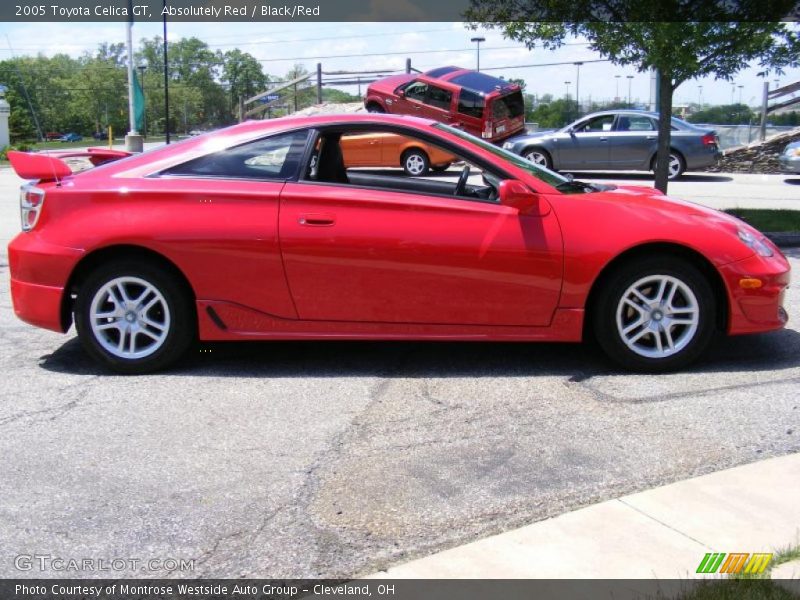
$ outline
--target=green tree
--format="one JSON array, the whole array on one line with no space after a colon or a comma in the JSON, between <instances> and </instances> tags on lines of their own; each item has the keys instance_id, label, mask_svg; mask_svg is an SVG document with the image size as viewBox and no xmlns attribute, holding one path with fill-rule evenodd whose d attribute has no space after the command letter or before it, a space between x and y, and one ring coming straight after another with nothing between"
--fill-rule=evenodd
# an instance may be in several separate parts
<instances>
[{"instance_id":1,"label":"green tree","mask_svg":"<svg viewBox=\"0 0 800 600\"><path fill-rule=\"evenodd\" d=\"M228 87L229 106L238 107L239 97L246 99L264 91L270 78L264 74L261 64L255 57L238 49L234 49L224 53L222 57L222 81Z\"/></svg>"},{"instance_id":2,"label":"green tree","mask_svg":"<svg viewBox=\"0 0 800 600\"><path fill-rule=\"evenodd\" d=\"M550 102L540 102L537 107L528 113L527 120L537 123L540 128L550 129L555 128L560 128L568 124L577 117L577 104L575 100L571 99L558 99Z\"/></svg>"},{"instance_id":3,"label":"green tree","mask_svg":"<svg viewBox=\"0 0 800 600\"><path fill-rule=\"evenodd\" d=\"M666 0L656 3L642 3L637 0L551 0L536 4L509 0L472 0L466 15L473 25L501 29L507 38L523 42L531 50L538 42L546 49L561 47L570 35L588 40L589 48L618 65L632 66L641 71L657 69L659 89L658 102L660 114L658 155L655 186L666 193L671 130L669 118L672 112L673 93L680 84L694 78L713 76L718 79L731 80L734 74L756 61L765 74L798 64L800 55L800 39L795 28L778 21L789 14L794 4L793 0L778 0L770 3L716 0L701 3L694 0Z\"/></svg>"},{"instance_id":4,"label":"green tree","mask_svg":"<svg viewBox=\"0 0 800 600\"><path fill-rule=\"evenodd\" d=\"M743 104L732 104L709 107L703 110L698 111L689 116L687 120L693 123L703 123L727 125L749 124L755 115L752 110L747 106Z\"/></svg>"}]
</instances>

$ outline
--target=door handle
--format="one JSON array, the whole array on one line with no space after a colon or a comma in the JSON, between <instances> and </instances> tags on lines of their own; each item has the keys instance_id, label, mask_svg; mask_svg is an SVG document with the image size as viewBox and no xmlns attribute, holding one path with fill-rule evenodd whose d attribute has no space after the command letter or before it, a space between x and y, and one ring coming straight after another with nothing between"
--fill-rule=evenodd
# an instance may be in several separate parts
<instances>
[{"instance_id":1,"label":"door handle","mask_svg":"<svg viewBox=\"0 0 800 600\"><path fill-rule=\"evenodd\" d=\"M335 215L326 213L312 213L299 216L298 222L300 225L311 226L332 226L335 222Z\"/></svg>"},{"instance_id":2,"label":"door handle","mask_svg":"<svg viewBox=\"0 0 800 600\"><path fill-rule=\"evenodd\" d=\"M645 137L647 138L645 139L650 140L655 140L656 138L656 136L650 135Z\"/></svg>"},{"instance_id":3,"label":"door handle","mask_svg":"<svg viewBox=\"0 0 800 600\"><path fill-rule=\"evenodd\" d=\"M608 141L608 138L606 137L601 137L598 139L602 142Z\"/></svg>"}]
</instances>

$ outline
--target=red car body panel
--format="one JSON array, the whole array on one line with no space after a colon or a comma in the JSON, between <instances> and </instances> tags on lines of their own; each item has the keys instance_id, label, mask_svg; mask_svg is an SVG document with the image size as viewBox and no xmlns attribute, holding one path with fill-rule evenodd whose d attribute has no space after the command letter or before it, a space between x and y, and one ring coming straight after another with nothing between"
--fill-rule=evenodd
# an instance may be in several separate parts
<instances>
[{"instance_id":1,"label":"red car body panel","mask_svg":"<svg viewBox=\"0 0 800 600\"><path fill-rule=\"evenodd\" d=\"M622 254L643 245L665 243L686 248L705 258L719 273L728 297L728 333L748 333L781 328L786 321L781 305L789 277L789 264L776 248L774 257L760 257L737 239L736 230L744 224L720 212L662 196L651 189L630 187L588 194L563 194L528 172L477 146L469 148L475 156L521 181L538 195L538 215L522 215L511 206L405 192L340 186L332 183L150 176L160 170L204 154L281 131L343 123L386 123L463 147L464 140L423 120L393 116L351 115L250 122L50 182L37 184L47 193L39 221L31 232L20 234L8 245L14 307L21 320L60 332L70 323L63 318L69 282L81 260L100 250L133 246L157 253L182 272L196 297L199 337L204 340L271 339L421 339L580 341L588 294L606 266ZM741 277L760 277L766 284L758 290L739 287Z\"/></svg>"}]
</instances>

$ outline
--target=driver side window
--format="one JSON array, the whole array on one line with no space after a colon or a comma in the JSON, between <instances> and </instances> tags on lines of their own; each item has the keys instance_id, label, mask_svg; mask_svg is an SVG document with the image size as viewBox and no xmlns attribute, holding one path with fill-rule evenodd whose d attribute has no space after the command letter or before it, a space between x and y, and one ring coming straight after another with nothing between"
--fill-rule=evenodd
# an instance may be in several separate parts
<instances>
[{"instance_id":1,"label":"driver side window","mask_svg":"<svg viewBox=\"0 0 800 600\"><path fill-rule=\"evenodd\" d=\"M593 118L578 125L575 130L577 132L587 133L606 132L611 130L614 119L613 115L602 116Z\"/></svg>"},{"instance_id":2,"label":"driver side window","mask_svg":"<svg viewBox=\"0 0 800 600\"><path fill-rule=\"evenodd\" d=\"M428 88L428 83L417 81L412 83L405 88L405 94L406 98L422 102L424 101Z\"/></svg>"},{"instance_id":3,"label":"driver side window","mask_svg":"<svg viewBox=\"0 0 800 600\"><path fill-rule=\"evenodd\" d=\"M498 193L501 177L485 170L481 166L461 155L454 148L445 148L416 136L411 132L375 127L359 127L351 130L336 128L321 131L303 177L307 181L329 184L346 185L417 194L455 197L477 201L498 202Z\"/></svg>"}]
</instances>

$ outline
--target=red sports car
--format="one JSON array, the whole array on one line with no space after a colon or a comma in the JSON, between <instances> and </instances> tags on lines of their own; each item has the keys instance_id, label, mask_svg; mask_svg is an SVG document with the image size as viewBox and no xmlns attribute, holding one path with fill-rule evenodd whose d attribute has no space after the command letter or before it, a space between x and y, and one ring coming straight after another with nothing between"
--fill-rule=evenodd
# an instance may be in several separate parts
<instances>
[{"instance_id":1,"label":"red sports car","mask_svg":"<svg viewBox=\"0 0 800 600\"><path fill-rule=\"evenodd\" d=\"M138 374L165 367L183 355L195 340L338 339L559 341L575 343L593 335L612 358L629 369L659 371L678 368L699 356L717 331L732 335L782 329L788 318L781 304L789 281L789 264L777 248L749 225L717 211L667 197L652 189L591 184L571 180L445 124L408 117L370 114L295 118L248 122L130 157L98 149L86 151L96 167L74 175L60 157L9 152L10 161L21 178L39 180L21 188L22 232L8 246L14 311L24 322L65 333L73 320L86 352L113 370ZM464 167L459 176L409 177L398 169L347 169L341 151L349 135L401 134L454 156Z\"/></svg>"}]
</instances>

